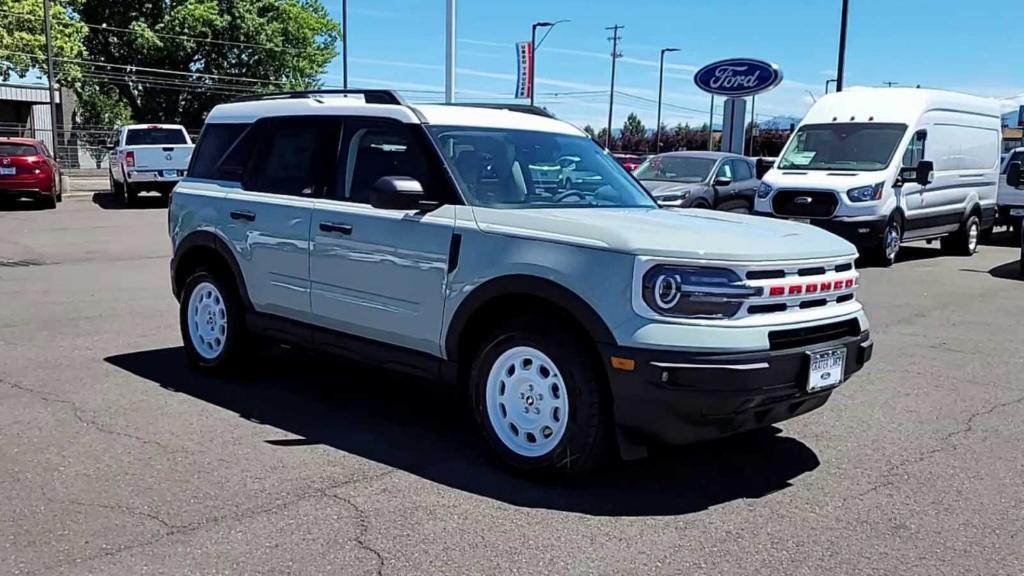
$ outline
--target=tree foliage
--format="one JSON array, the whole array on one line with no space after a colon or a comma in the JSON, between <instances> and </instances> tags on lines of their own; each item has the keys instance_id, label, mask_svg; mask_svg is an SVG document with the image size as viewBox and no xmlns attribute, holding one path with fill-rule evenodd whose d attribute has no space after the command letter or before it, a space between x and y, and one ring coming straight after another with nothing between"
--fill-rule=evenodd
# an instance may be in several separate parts
<instances>
[{"instance_id":1,"label":"tree foliage","mask_svg":"<svg viewBox=\"0 0 1024 576\"><path fill-rule=\"evenodd\" d=\"M90 59L110 65L94 65L94 71L104 75L130 109L137 122L180 122L191 128L201 125L205 114L215 105L238 97L239 93L251 90L274 91L315 88L328 65L336 56L340 29L320 0L142 0L131 2L116 0L81 0L80 17L87 24L131 29L131 32L91 28L85 40ZM171 74L160 70L183 72L188 74Z\"/></svg>"},{"instance_id":2,"label":"tree foliage","mask_svg":"<svg viewBox=\"0 0 1024 576\"><path fill-rule=\"evenodd\" d=\"M42 0L0 0L0 80L8 81L15 77L27 77L33 70L48 76L44 25L44 9ZM86 34L86 27L79 22L74 12L78 2L62 0L53 0L51 7L51 33L56 72L55 79L60 85L74 87L80 79L80 65L72 60L84 60L85 51L82 42Z\"/></svg>"},{"instance_id":3,"label":"tree foliage","mask_svg":"<svg viewBox=\"0 0 1024 576\"><path fill-rule=\"evenodd\" d=\"M78 109L76 121L81 128L78 132L79 142L85 146L98 168L107 151L104 145L109 133L108 128L130 123L132 119L130 109L112 85L103 85L92 82L84 82L78 90Z\"/></svg>"}]
</instances>

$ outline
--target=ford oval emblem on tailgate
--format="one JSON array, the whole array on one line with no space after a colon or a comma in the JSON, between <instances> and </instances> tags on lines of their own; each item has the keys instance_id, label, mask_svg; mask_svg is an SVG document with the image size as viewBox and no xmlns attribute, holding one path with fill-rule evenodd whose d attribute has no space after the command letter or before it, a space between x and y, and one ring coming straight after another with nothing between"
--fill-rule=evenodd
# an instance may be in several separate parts
<instances>
[{"instance_id":1,"label":"ford oval emblem on tailgate","mask_svg":"<svg viewBox=\"0 0 1024 576\"><path fill-rule=\"evenodd\" d=\"M812 202L812 198L807 196L802 196L794 198L794 202L797 204L801 204L804 205L813 203Z\"/></svg>"}]
</instances>

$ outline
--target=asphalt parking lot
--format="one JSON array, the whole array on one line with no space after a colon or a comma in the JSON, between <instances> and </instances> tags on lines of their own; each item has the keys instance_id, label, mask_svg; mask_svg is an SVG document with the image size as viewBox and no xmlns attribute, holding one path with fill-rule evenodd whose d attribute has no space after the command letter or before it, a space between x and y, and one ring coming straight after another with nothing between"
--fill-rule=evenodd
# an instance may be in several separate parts
<instances>
[{"instance_id":1,"label":"asphalt parking lot","mask_svg":"<svg viewBox=\"0 0 1024 576\"><path fill-rule=\"evenodd\" d=\"M622 464L583 487L542 486L511 478L492 466L457 400L420 382L282 349L254 359L243 375L222 381L186 370L169 283L166 213L156 197L129 211L101 194L68 198L56 211L34 211L21 204L0 207L0 556L0 572L19 574L484 574L614 573L621 574L1024 574L1024 321L1024 282L1017 272L1018 249L1005 237L970 258L943 257L935 247L908 247L894 269L864 269L860 296L871 315L875 359L822 409L762 435L658 452L650 459Z\"/></svg>"}]
</instances>

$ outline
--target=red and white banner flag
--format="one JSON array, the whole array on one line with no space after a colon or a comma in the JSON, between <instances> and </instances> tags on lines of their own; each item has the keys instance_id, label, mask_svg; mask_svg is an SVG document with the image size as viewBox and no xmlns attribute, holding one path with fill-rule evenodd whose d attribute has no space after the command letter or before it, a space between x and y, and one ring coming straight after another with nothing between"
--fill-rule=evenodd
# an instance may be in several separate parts
<instances>
[{"instance_id":1,"label":"red and white banner flag","mask_svg":"<svg viewBox=\"0 0 1024 576\"><path fill-rule=\"evenodd\" d=\"M530 41L516 43L516 48L518 68L515 98L520 99L527 99L531 97L534 88L533 83L533 47Z\"/></svg>"}]
</instances>

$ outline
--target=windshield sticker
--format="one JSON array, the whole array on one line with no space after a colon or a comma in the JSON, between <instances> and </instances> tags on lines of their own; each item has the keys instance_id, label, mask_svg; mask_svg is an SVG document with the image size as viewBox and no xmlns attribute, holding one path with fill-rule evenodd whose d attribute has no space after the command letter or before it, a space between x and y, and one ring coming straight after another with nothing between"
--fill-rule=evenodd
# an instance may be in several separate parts
<instances>
[{"instance_id":1,"label":"windshield sticker","mask_svg":"<svg viewBox=\"0 0 1024 576\"><path fill-rule=\"evenodd\" d=\"M799 166L806 166L811 163L816 155L816 151L804 151L800 152L794 152L788 155L786 159L791 164Z\"/></svg>"}]
</instances>

